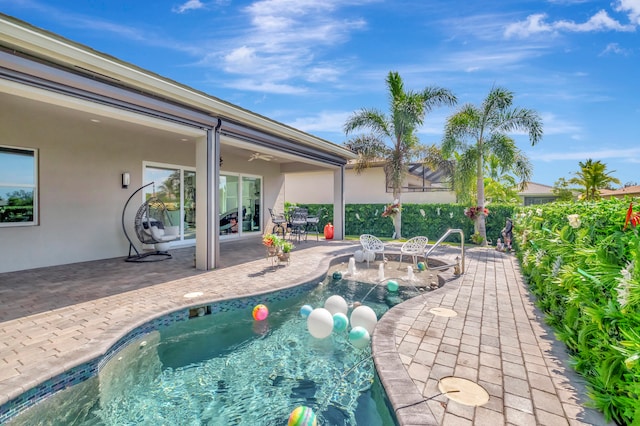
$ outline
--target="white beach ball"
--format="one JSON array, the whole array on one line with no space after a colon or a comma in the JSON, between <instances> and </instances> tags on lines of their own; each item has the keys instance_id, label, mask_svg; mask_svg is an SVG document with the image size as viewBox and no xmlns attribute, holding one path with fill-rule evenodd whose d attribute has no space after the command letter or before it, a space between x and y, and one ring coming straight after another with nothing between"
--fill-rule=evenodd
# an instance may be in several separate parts
<instances>
[{"instance_id":1,"label":"white beach ball","mask_svg":"<svg viewBox=\"0 0 640 426\"><path fill-rule=\"evenodd\" d=\"M346 315L348 311L348 305L344 298L338 295L332 295L325 301L324 308L328 310L332 315L338 313L342 313Z\"/></svg>"},{"instance_id":2,"label":"white beach ball","mask_svg":"<svg viewBox=\"0 0 640 426\"><path fill-rule=\"evenodd\" d=\"M351 326L355 328L356 326L364 327L368 332L371 336L373 333L373 331L377 323L377 316L373 310L373 309L365 305L362 305L355 308L351 314L350 319Z\"/></svg>"},{"instance_id":3,"label":"white beach ball","mask_svg":"<svg viewBox=\"0 0 640 426\"><path fill-rule=\"evenodd\" d=\"M331 313L327 309L321 308L316 308L311 312L307 318L307 325L309 333L314 337L320 339L325 338L332 334L334 321Z\"/></svg>"}]
</instances>

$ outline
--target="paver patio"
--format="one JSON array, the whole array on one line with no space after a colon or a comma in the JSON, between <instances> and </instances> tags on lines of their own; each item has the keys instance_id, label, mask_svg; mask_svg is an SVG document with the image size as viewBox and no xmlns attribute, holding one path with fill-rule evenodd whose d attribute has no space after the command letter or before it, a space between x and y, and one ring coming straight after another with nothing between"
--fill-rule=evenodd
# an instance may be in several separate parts
<instances>
[{"instance_id":1,"label":"paver patio","mask_svg":"<svg viewBox=\"0 0 640 426\"><path fill-rule=\"evenodd\" d=\"M441 288L397 305L384 315L374 333L372 348L376 365L400 423L406 425L510 424L515 425L606 425L600 414L585 407L585 392L581 380L568 368L565 352L546 327L528 294L514 255L478 248L467 251L466 272L458 277L453 277ZM10 273L0 274L0 404L4 404L30 388L77 365L102 355L121 337L147 321L190 306L262 293L323 279L333 259L340 257L344 260L357 249L357 243L346 241L310 241L298 243L289 266L271 267L258 240L223 243L222 268L202 273L193 268L193 248L176 250L173 260L147 264L133 264L114 259ZM439 393L438 381L447 375L466 378L481 385L490 395L488 403L478 407L465 406ZM443 317L432 313L435 307L451 309L458 314L454 317ZM202 292L201 296L189 299L183 296L191 292Z\"/></svg>"}]
</instances>

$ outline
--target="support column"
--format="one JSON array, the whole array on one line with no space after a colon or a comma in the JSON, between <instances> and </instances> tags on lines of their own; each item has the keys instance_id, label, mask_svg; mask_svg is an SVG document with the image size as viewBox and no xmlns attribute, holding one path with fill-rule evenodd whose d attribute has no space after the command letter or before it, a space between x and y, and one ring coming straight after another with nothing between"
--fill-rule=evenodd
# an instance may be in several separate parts
<instances>
[{"instance_id":1,"label":"support column","mask_svg":"<svg viewBox=\"0 0 640 426\"><path fill-rule=\"evenodd\" d=\"M334 227L334 239L339 240L344 239L345 233L345 208L344 185L345 167L341 166L340 168L334 170L333 175L333 184L334 182L333 190L334 198L333 203L334 207L333 211L334 221L333 223Z\"/></svg>"},{"instance_id":2,"label":"support column","mask_svg":"<svg viewBox=\"0 0 640 426\"><path fill-rule=\"evenodd\" d=\"M210 270L216 267L217 235L216 228L219 224L215 217L217 199L215 191L218 185L215 181L216 171L213 160L217 157L215 149L213 130L209 129L205 137L199 138L196 142L196 268L200 270Z\"/></svg>"}]
</instances>

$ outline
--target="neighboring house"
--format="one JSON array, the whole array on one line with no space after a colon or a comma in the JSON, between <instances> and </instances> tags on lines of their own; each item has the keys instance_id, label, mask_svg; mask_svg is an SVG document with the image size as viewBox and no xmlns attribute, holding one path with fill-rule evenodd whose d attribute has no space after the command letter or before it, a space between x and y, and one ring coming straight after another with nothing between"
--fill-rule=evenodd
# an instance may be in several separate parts
<instances>
[{"instance_id":1,"label":"neighboring house","mask_svg":"<svg viewBox=\"0 0 640 426\"><path fill-rule=\"evenodd\" d=\"M536 183L532 182L527 182L524 190L519 192L518 195L522 200L523 205L527 206L532 205L543 204L555 201L557 198L557 196L553 194L553 187L546 185Z\"/></svg>"},{"instance_id":2,"label":"neighboring house","mask_svg":"<svg viewBox=\"0 0 640 426\"><path fill-rule=\"evenodd\" d=\"M636 197L640 197L640 185L636 185L634 186L630 186L615 190L611 190L603 189L600 190L600 196L604 198L615 198Z\"/></svg>"},{"instance_id":3,"label":"neighboring house","mask_svg":"<svg viewBox=\"0 0 640 426\"><path fill-rule=\"evenodd\" d=\"M211 269L216 267L225 239L256 238L271 227L268 207L283 210L285 175L319 170L327 176L330 200L334 205L335 239L343 238L344 194L344 164L356 156L347 149L277 122L5 15L0 14L0 219L0 272L125 256L130 248L121 227L131 230L137 209L153 189L149 186L132 200L131 208L123 213L124 204L137 188L151 182L171 211L180 236L171 246L196 245L196 268ZM221 230L221 217L235 220L235 228Z\"/></svg>"},{"instance_id":4,"label":"neighboring house","mask_svg":"<svg viewBox=\"0 0 640 426\"><path fill-rule=\"evenodd\" d=\"M385 176L382 163L377 163L357 174L352 161L345 168L344 186L345 204L387 204L392 201L393 191ZM412 164L409 169L410 172L403 186L401 197L401 202L410 204L425 203L455 203L455 193L451 191L450 186L444 179L442 172L429 170L420 164ZM315 172L285 177L285 196L287 201L302 204L332 204L331 192L332 187L330 174L324 172Z\"/></svg>"}]
</instances>

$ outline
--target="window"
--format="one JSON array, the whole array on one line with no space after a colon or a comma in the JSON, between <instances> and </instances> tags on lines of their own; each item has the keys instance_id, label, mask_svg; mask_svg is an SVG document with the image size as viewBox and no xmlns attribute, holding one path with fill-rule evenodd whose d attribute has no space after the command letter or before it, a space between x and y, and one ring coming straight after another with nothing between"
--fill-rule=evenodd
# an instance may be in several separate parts
<instances>
[{"instance_id":1,"label":"window","mask_svg":"<svg viewBox=\"0 0 640 426\"><path fill-rule=\"evenodd\" d=\"M154 182L154 185L145 188L145 200L154 195L165 204L168 212L168 219L171 225L180 227L180 241L194 240L196 232L195 205L196 187L195 189L196 175L193 169L179 166L145 163L144 184Z\"/></svg>"},{"instance_id":2,"label":"window","mask_svg":"<svg viewBox=\"0 0 640 426\"><path fill-rule=\"evenodd\" d=\"M0 226L10 226L33 225L37 224L37 150L0 146Z\"/></svg>"}]
</instances>

